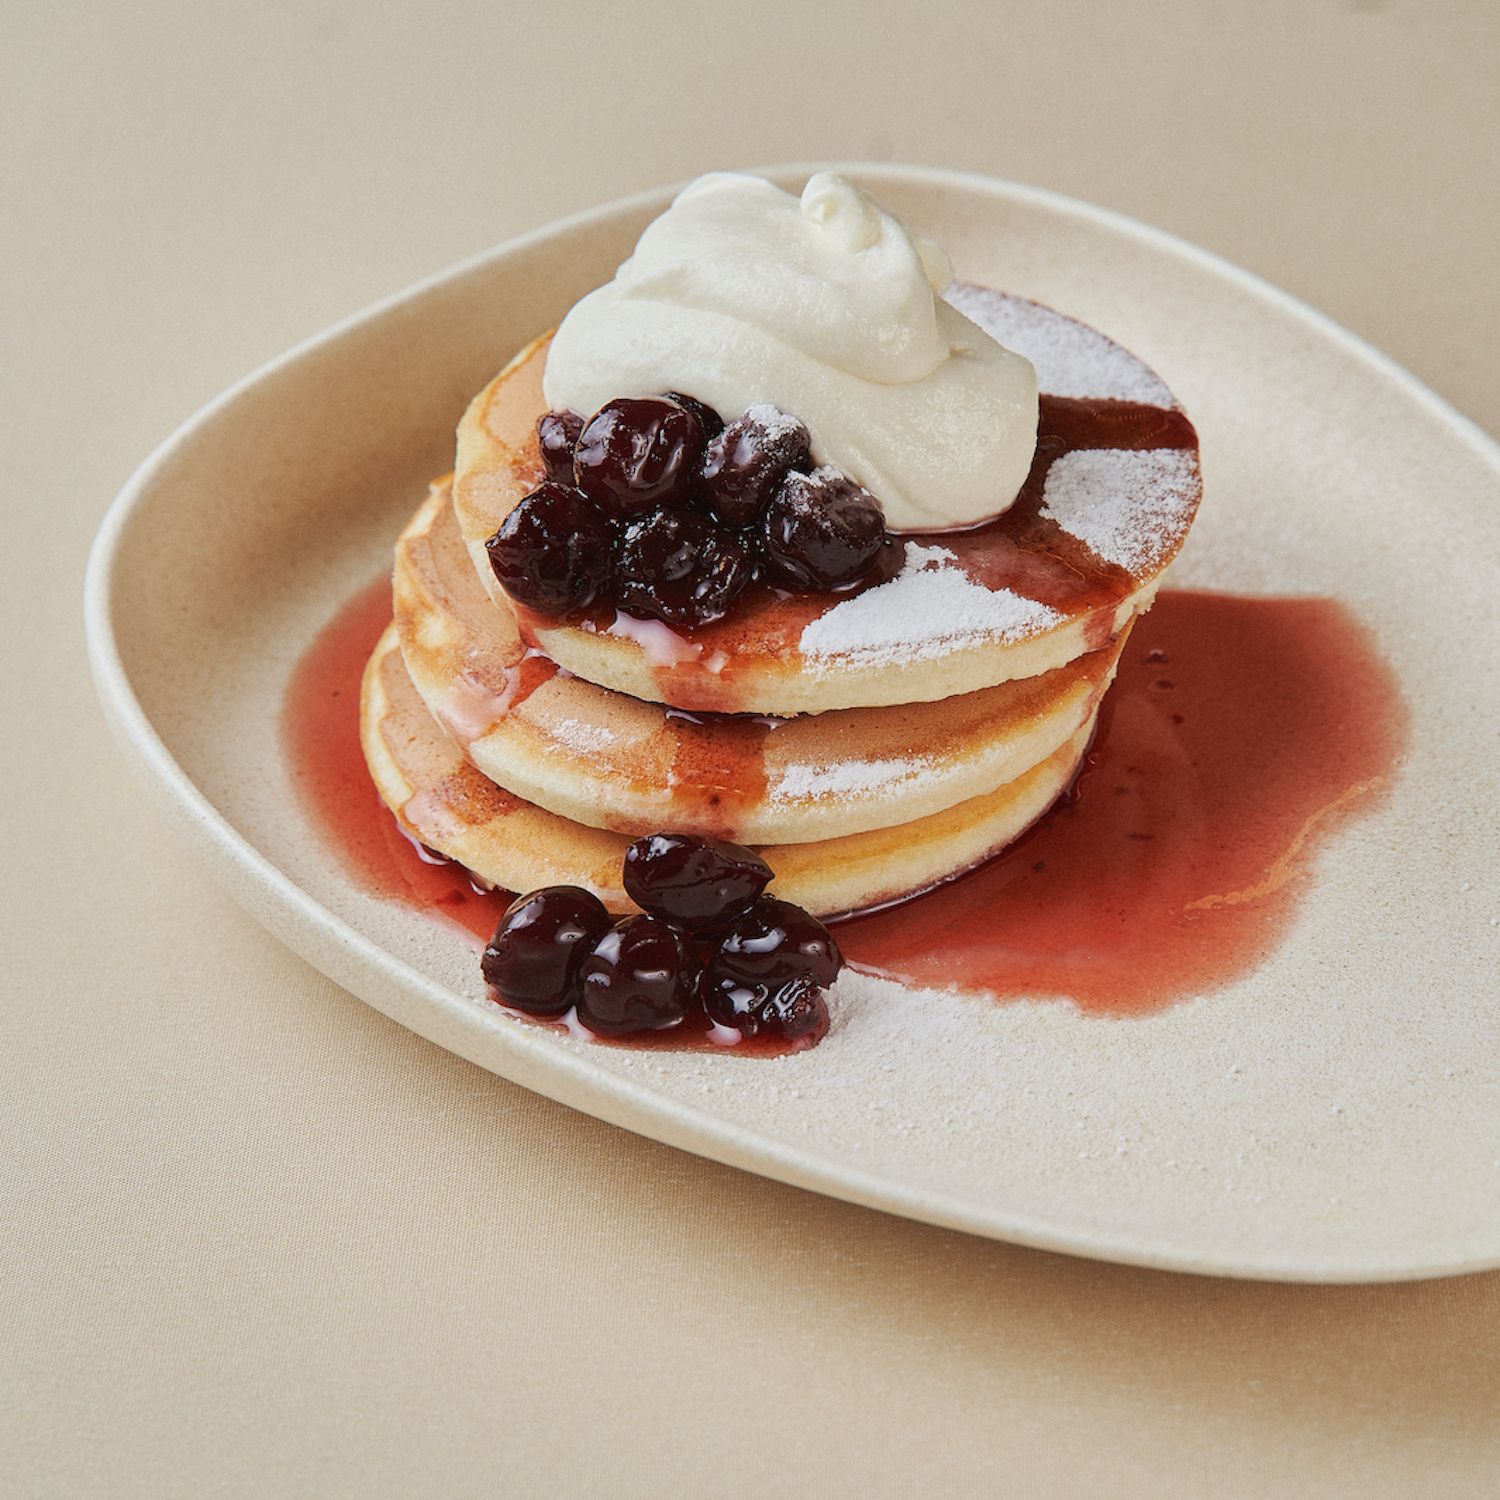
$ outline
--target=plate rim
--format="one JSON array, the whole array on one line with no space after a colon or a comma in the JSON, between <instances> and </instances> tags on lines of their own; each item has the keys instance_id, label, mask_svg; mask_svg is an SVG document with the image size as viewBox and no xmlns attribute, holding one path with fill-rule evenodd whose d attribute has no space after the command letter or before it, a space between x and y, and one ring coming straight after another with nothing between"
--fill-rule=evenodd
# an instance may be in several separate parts
<instances>
[{"instance_id":1,"label":"plate rim","mask_svg":"<svg viewBox=\"0 0 1500 1500\"><path fill-rule=\"evenodd\" d=\"M656 1092L626 1075L599 1069L534 1029L514 1025L501 1032L465 997L439 984L324 907L233 827L165 746L135 692L112 624L122 543L143 504L176 456L249 390L394 310L491 265L625 214L668 202L684 183L649 188L549 222L454 263L337 321L255 368L212 398L161 440L131 473L106 511L90 549L84 582L85 641L93 683L114 737L174 827L196 848L207 850L210 872L264 927L315 968L381 1013L476 1065L616 1126L734 1167L852 1203L947 1228L1046 1250L1152 1269L1252 1280L1328 1284L1408 1281L1468 1273L1500 1267L1500 1247L1419 1262L1373 1256L1331 1264L1266 1253L1240 1258L1173 1245L1125 1231L1071 1228L1041 1216L976 1207L973 1201L892 1181L870 1170L839 1165ZM774 179L834 169L865 183L946 187L1026 205L1087 222L1199 268L1254 294L1369 366L1440 422L1500 479L1500 443L1390 356L1266 279L1171 233L1059 192L974 172L903 164L845 161L782 163L750 169ZM422 1001L420 1014L447 1023L426 1028L374 995L387 987ZM517 1068L502 1075L492 1064L496 1036ZM342 962L329 960L329 938Z\"/></svg>"}]
</instances>

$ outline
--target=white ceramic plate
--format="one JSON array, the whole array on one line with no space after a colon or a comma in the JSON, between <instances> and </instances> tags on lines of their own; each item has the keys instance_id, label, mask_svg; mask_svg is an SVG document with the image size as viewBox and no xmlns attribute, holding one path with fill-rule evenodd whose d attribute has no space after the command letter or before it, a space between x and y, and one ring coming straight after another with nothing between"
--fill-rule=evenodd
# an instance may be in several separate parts
<instances>
[{"instance_id":1,"label":"white ceramic plate","mask_svg":"<svg viewBox=\"0 0 1500 1500\"><path fill-rule=\"evenodd\" d=\"M452 430L466 400L516 348L609 274L670 193L640 196L524 237L409 291L303 345L230 390L159 447L117 498L95 546L87 587L88 637L103 704L127 752L233 893L295 951L390 1017L490 1070L624 1127L788 1182L938 1224L1081 1254L1204 1272L1317 1281L1415 1277L1500 1265L1500 940L1497 889L1500 450L1410 377L1323 318L1216 258L1127 220L1036 190L942 171L846 167L897 213L946 244L961 275L1036 297L1102 327L1162 371L1200 426L1208 482L1204 512L1173 582L1243 591L1337 595L1374 629L1410 700L1414 741L1392 797L1323 851L1289 940L1249 979L1143 1020L1105 1022L1057 1002L1008 1004L851 978L838 987L835 1032L814 1052L777 1061L595 1047L515 1022L481 1000L473 954L415 914L375 900L349 882L298 810L278 742L277 717L288 672L326 617L379 570L425 479L449 467Z\"/></svg>"}]
</instances>

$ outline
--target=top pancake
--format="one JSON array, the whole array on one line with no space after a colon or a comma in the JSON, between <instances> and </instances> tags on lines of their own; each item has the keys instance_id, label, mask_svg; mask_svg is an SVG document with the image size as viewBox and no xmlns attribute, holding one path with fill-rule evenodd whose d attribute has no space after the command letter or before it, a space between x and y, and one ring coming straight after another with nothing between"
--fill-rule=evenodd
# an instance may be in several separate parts
<instances>
[{"instance_id":1,"label":"top pancake","mask_svg":"<svg viewBox=\"0 0 1500 1500\"><path fill-rule=\"evenodd\" d=\"M1052 670L1105 643L1151 603L1163 572L1180 550L1202 495L1196 433L1166 387L1140 360L1092 329L1031 301L971 286L956 286L949 297L965 314L1036 364L1042 396L1037 459L1020 497L998 520L964 532L894 538L868 583L844 595L792 595L754 585L725 621L688 633L604 609L577 623L561 623L521 609L501 590L488 565L483 542L542 475L533 427L545 406L540 383L550 334L529 345L471 404L459 426L453 508L484 587L516 614L524 635L561 666L580 677L634 696L692 710L795 715L850 707L933 701Z\"/></svg>"}]
</instances>

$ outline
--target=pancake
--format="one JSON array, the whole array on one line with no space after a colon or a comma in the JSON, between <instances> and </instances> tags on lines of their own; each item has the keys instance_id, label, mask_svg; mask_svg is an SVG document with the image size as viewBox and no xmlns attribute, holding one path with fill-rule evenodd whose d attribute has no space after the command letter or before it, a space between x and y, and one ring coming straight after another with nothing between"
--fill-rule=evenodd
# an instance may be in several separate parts
<instances>
[{"instance_id":1,"label":"pancake","mask_svg":"<svg viewBox=\"0 0 1500 1500\"><path fill-rule=\"evenodd\" d=\"M665 828L752 843L785 844L837 837L913 821L990 791L1049 756L1088 722L1113 675L1127 631L1106 647L1049 673L939 702L843 710L791 719L695 716L631 698L562 672L523 645L512 614L489 597L474 575L452 510L450 485L438 481L397 542L394 571L395 621L405 666L428 709L485 777L530 802L579 823L636 836Z\"/></svg>"},{"instance_id":2,"label":"pancake","mask_svg":"<svg viewBox=\"0 0 1500 1500\"><path fill-rule=\"evenodd\" d=\"M1019 499L998 520L968 531L893 538L874 576L860 589L841 595L790 595L756 584L727 619L687 635L604 608L578 623L562 623L515 607L491 575L483 545L507 513L542 478L533 425L545 406L540 383L550 335L529 344L472 403L459 424L454 509L481 584L516 615L525 638L578 677L630 695L691 710L791 715L847 708L933 701L1048 672L1111 640L1152 601L1163 572L1181 548L1202 495L1196 433L1166 387L1142 362L1095 331L1034 302L962 285L949 294L963 312L1036 364L1042 395L1037 461Z\"/></svg>"},{"instance_id":3,"label":"pancake","mask_svg":"<svg viewBox=\"0 0 1500 1500\"><path fill-rule=\"evenodd\" d=\"M592 890L616 913L635 910L619 883L627 836L589 827L538 807L498 787L478 771L430 715L406 672L394 625L387 629L366 667L361 692L361 741L380 797L410 835L497 888L525 891L553 883L576 884ZM1070 783L1094 727L1089 722L1040 764L995 791L906 825L828 840L765 847L761 851L775 872L772 892L821 916L887 903L929 887L986 859L1024 831Z\"/></svg>"}]
</instances>

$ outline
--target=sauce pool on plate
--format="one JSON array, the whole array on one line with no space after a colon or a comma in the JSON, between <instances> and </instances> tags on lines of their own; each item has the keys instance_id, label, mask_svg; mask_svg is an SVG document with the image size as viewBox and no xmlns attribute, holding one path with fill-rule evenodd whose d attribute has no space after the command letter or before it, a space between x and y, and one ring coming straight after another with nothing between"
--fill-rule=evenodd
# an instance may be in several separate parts
<instances>
[{"instance_id":1,"label":"sauce pool on plate","mask_svg":"<svg viewBox=\"0 0 1500 1500\"><path fill-rule=\"evenodd\" d=\"M988 992L1000 997L1064 998L1095 1014L1139 1015L1217 988L1252 971L1288 932L1318 846L1352 817L1372 808L1391 783L1406 737L1406 713L1393 677L1363 626L1337 601L1166 590L1130 636L1114 688L1104 699L1098 735L1075 785L1021 840L974 872L898 906L840 921L836 934L852 966L919 985ZM412 844L379 801L366 770L358 734L360 674L390 616L389 583L381 578L348 602L310 647L289 681L282 726L289 769L307 810L350 874L370 891L454 924L480 944L488 938L510 897L474 888L464 870ZM712 1047L710 1038L678 1032L658 1034L645 1045Z\"/></svg>"},{"instance_id":2,"label":"sauce pool on plate","mask_svg":"<svg viewBox=\"0 0 1500 1500\"><path fill-rule=\"evenodd\" d=\"M1350 818L1371 808L1388 787L1405 741L1406 715L1394 678L1367 632L1343 605L1328 599L1253 597L1166 590L1130 636L1115 684L1103 700L1098 734L1075 785L1022 839L974 872L913 901L839 925L839 939L854 966L917 984L987 991L1003 997L1066 997L1090 1012L1134 1015L1217 988L1248 973L1281 941L1293 920L1317 847Z\"/></svg>"}]
</instances>

